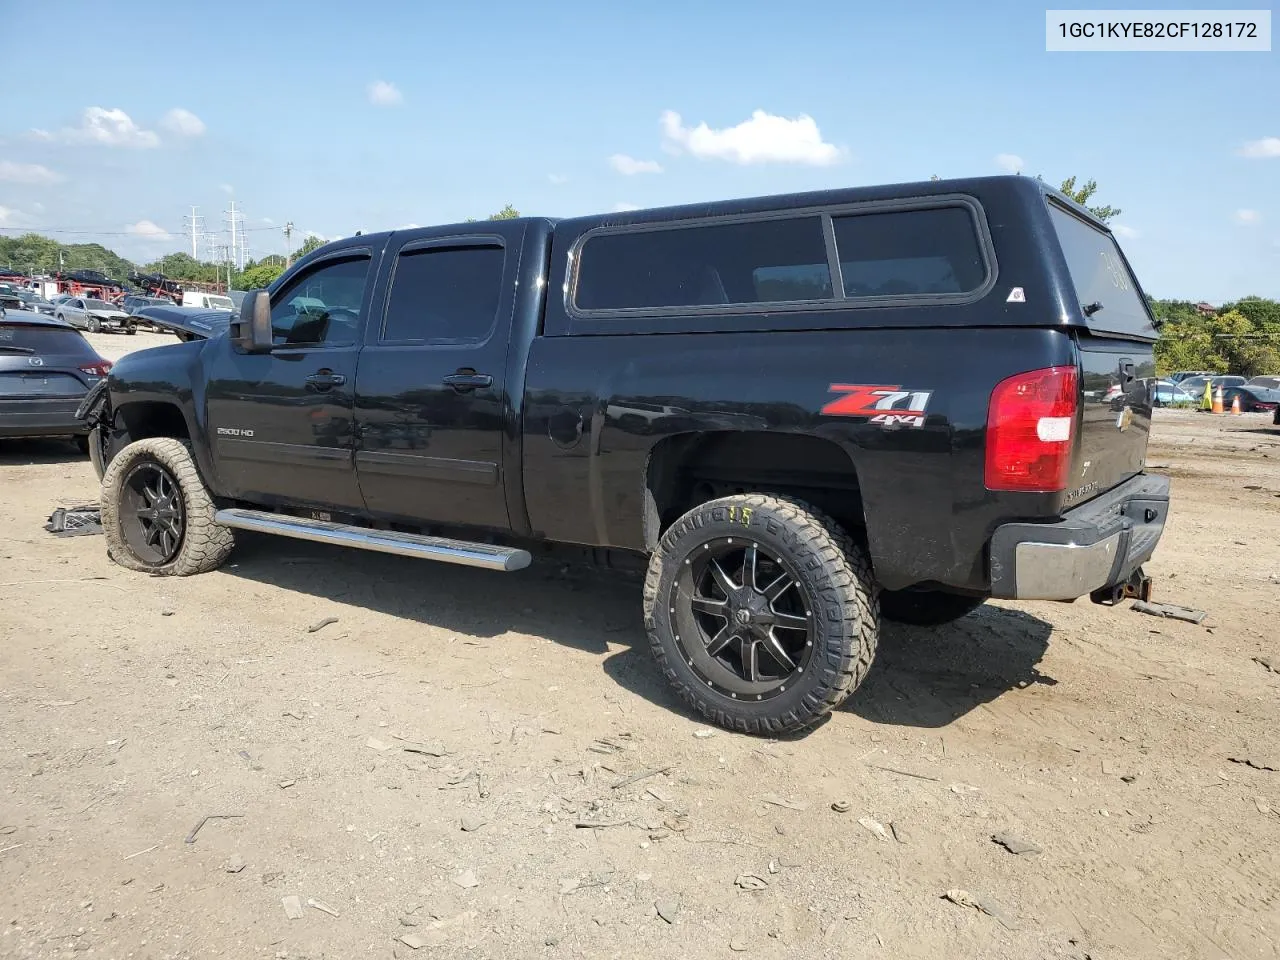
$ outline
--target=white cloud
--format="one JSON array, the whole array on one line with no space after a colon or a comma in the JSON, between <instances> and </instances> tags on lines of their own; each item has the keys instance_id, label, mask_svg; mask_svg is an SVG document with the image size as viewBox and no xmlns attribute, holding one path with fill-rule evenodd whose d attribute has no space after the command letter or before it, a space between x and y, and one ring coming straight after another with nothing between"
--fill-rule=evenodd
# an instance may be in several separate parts
<instances>
[{"instance_id":1,"label":"white cloud","mask_svg":"<svg viewBox=\"0 0 1280 960\"><path fill-rule=\"evenodd\" d=\"M200 137L206 132L206 125L197 115L183 108L173 108L166 113L161 121L161 125L174 134L181 137Z\"/></svg>"},{"instance_id":2,"label":"white cloud","mask_svg":"<svg viewBox=\"0 0 1280 960\"><path fill-rule=\"evenodd\" d=\"M162 227L149 220L144 219L125 226L125 232L148 240L163 241L172 239L172 235Z\"/></svg>"},{"instance_id":3,"label":"white cloud","mask_svg":"<svg viewBox=\"0 0 1280 960\"><path fill-rule=\"evenodd\" d=\"M639 160L624 154L615 154L609 157L609 163L616 172L628 176L647 173L663 173L663 167L656 161Z\"/></svg>"},{"instance_id":4,"label":"white cloud","mask_svg":"<svg viewBox=\"0 0 1280 960\"><path fill-rule=\"evenodd\" d=\"M234 186L228 183L223 183L218 186L220 190L228 195L234 195Z\"/></svg>"},{"instance_id":5,"label":"white cloud","mask_svg":"<svg viewBox=\"0 0 1280 960\"><path fill-rule=\"evenodd\" d=\"M379 106L392 106L400 104L403 100L403 96L400 90L392 83L380 80L370 84L367 89L367 93L370 103Z\"/></svg>"},{"instance_id":6,"label":"white cloud","mask_svg":"<svg viewBox=\"0 0 1280 960\"><path fill-rule=\"evenodd\" d=\"M67 127L55 133L43 130L32 130L31 135L37 139L62 141L68 143L83 143L134 148L154 148L159 146L160 141L157 133L139 127L127 113L117 107L109 109L95 106L84 109L79 127Z\"/></svg>"},{"instance_id":7,"label":"white cloud","mask_svg":"<svg viewBox=\"0 0 1280 960\"><path fill-rule=\"evenodd\" d=\"M994 161L998 168L1007 173L1014 174L1018 173L1024 168L1025 164L1024 160L1020 156L1009 153L1000 153L995 156Z\"/></svg>"},{"instance_id":8,"label":"white cloud","mask_svg":"<svg viewBox=\"0 0 1280 960\"><path fill-rule=\"evenodd\" d=\"M613 208L615 212L627 212L642 209L637 205L629 202L621 201L616 203Z\"/></svg>"},{"instance_id":9,"label":"white cloud","mask_svg":"<svg viewBox=\"0 0 1280 960\"><path fill-rule=\"evenodd\" d=\"M569 177L565 175L552 173L547 175L549 182L554 185L563 185L569 181Z\"/></svg>"},{"instance_id":10,"label":"white cloud","mask_svg":"<svg viewBox=\"0 0 1280 960\"><path fill-rule=\"evenodd\" d=\"M1260 139L1245 143L1238 152L1241 156L1251 158L1280 158L1280 137L1265 137Z\"/></svg>"},{"instance_id":11,"label":"white cloud","mask_svg":"<svg viewBox=\"0 0 1280 960\"><path fill-rule=\"evenodd\" d=\"M673 153L687 152L700 159L719 159L743 165L772 162L797 163L818 166L834 165L844 159L845 150L823 140L815 120L804 113L794 119L772 115L758 109L752 112L751 118L735 126L722 129L712 129L704 122L694 127L685 126L680 115L672 110L664 111L660 119L664 140L664 148Z\"/></svg>"},{"instance_id":12,"label":"white cloud","mask_svg":"<svg viewBox=\"0 0 1280 960\"><path fill-rule=\"evenodd\" d=\"M0 206L0 226L16 227L30 224L31 218L26 214L16 209L4 206Z\"/></svg>"},{"instance_id":13,"label":"white cloud","mask_svg":"<svg viewBox=\"0 0 1280 960\"><path fill-rule=\"evenodd\" d=\"M1123 224L1115 223L1111 225L1112 232L1123 239L1136 239L1141 235L1139 230Z\"/></svg>"},{"instance_id":14,"label":"white cloud","mask_svg":"<svg viewBox=\"0 0 1280 960\"><path fill-rule=\"evenodd\" d=\"M264 225L270 226L275 224L275 222L272 218L264 217L260 219Z\"/></svg>"},{"instance_id":15,"label":"white cloud","mask_svg":"<svg viewBox=\"0 0 1280 960\"><path fill-rule=\"evenodd\" d=\"M1251 209L1238 209L1233 215L1236 223L1243 225L1249 225L1257 223L1261 221L1262 217L1259 211Z\"/></svg>"},{"instance_id":16,"label":"white cloud","mask_svg":"<svg viewBox=\"0 0 1280 960\"><path fill-rule=\"evenodd\" d=\"M0 181L32 185L47 185L61 182L65 177L39 164L27 164L10 161L0 161Z\"/></svg>"}]
</instances>

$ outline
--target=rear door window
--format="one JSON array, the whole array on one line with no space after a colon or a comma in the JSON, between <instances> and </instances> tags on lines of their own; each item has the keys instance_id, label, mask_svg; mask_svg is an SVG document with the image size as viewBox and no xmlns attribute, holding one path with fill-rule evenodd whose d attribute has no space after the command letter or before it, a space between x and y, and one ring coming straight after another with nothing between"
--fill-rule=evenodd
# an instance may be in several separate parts
<instances>
[{"instance_id":1,"label":"rear door window","mask_svg":"<svg viewBox=\"0 0 1280 960\"><path fill-rule=\"evenodd\" d=\"M438 246L407 250L400 253L395 266L387 309L380 338L381 342L414 342L479 343L487 340L493 328L501 296L505 255L502 247L494 245L444 248Z\"/></svg>"},{"instance_id":2,"label":"rear door window","mask_svg":"<svg viewBox=\"0 0 1280 960\"><path fill-rule=\"evenodd\" d=\"M1097 305L1086 318L1089 328L1095 332L1155 339L1155 332L1141 293L1112 236L1054 203L1049 203L1050 215L1082 310L1091 305Z\"/></svg>"}]
</instances>

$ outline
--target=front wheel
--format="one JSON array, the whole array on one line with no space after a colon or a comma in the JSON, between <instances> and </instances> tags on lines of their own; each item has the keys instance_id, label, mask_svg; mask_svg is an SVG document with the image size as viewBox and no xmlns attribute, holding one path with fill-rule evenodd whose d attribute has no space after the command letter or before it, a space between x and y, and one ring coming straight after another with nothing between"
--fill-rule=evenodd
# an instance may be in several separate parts
<instances>
[{"instance_id":1,"label":"front wheel","mask_svg":"<svg viewBox=\"0 0 1280 960\"><path fill-rule=\"evenodd\" d=\"M126 327L125 331L127 335L132 336L137 333L137 326L134 324L130 324Z\"/></svg>"},{"instance_id":2,"label":"front wheel","mask_svg":"<svg viewBox=\"0 0 1280 960\"><path fill-rule=\"evenodd\" d=\"M653 654L677 693L707 719L726 728L756 735L800 731L818 722L857 688L868 672L876 649L879 616L876 590L865 554L835 522L807 504L778 496L740 495L707 502L686 513L665 532L651 558L644 590L645 621Z\"/></svg>"},{"instance_id":3,"label":"front wheel","mask_svg":"<svg viewBox=\"0 0 1280 960\"><path fill-rule=\"evenodd\" d=\"M88 332L95 333L99 333L101 329L101 324L98 318L94 317L89 317L86 322Z\"/></svg>"},{"instance_id":4,"label":"front wheel","mask_svg":"<svg viewBox=\"0 0 1280 960\"><path fill-rule=\"evenodd\" d=\"M184 576L211 571L225 560L234 545L233 531L215 522L216 509L211 495L199 475L187 444L173 438L148 438L129 444L115 456L107 467L102 480L101 521L111 559L125 567L155 575Z\"/></svg>"}]
</instances>

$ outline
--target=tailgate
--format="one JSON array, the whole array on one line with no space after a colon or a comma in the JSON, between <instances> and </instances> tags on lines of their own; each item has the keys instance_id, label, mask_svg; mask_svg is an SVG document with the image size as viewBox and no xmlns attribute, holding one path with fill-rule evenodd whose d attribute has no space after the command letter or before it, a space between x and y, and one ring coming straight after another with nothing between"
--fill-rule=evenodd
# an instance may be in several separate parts
<instances>
[{"instance_id":1,"label":"tailgate","mask_svg":"<svg viewBox=\"0 0 1280 960\"><path fill-rule=\"evenodd\" d=\"M1151 403L1145 378L1155 376L1153 344L1156 334L1142 292L1112 235L1051 201L1050 214L1081 307L1075 334L1080 354L1082 399L1080 438L1067 486L1066 505L1081 503L1112 488L1143 470L1151 421Z\"/></svg>"},{"instance_id":2,"label":"tailgate","mask_svg":"<svg viewBox=\"0 0 1280 960\"><path fill-rule=\"evenodd\" d=\"M33 371L7 372L0 371L0 398L35 398L39 397L78 398L86 392L85 383L69 373Z\"/></svg>"}]
</instances>

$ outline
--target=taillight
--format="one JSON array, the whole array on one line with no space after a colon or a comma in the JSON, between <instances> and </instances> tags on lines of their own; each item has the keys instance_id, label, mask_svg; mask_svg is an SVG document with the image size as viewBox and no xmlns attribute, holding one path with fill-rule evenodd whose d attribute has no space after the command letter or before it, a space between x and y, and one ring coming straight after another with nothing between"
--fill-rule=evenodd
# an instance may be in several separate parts
<instances>
[{"instance_id":1,"label":"taillight","mask_svg":"<svg viewBox=\"0 0 1280 960\"><path fill-rule=\"evenodd\" d=\"M1057 366L1022 373L999 382L991 395L986 433L985 486L992 491L1055 492L1066 488L1072 449L1071 443L1077 409L1077 369L1073 366Z\"/></svg>"},{"instance_id":2,"label":"taillight","mask_svg":"<svg viewBox=\"0 0 1280 960\"><path fill-rule=\"evenodd\" d=\"M103 360L98 362L79 365L79 369L91 376L100 377L105 377L109 372L113 364L108 360Z\"/></svg>"}]
</instances>

